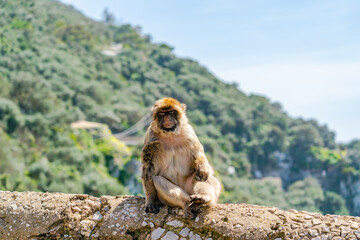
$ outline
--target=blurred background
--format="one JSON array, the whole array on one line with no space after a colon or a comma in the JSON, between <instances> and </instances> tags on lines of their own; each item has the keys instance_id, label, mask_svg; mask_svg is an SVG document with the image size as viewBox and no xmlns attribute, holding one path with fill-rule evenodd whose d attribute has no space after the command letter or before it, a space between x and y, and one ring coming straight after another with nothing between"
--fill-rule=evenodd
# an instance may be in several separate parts
<instances>
[{"instance_id":1,"label":"blurred background","mask_svg":"<svg viewBox=\"0 0 360 240\"><path fill-rule=\"evenodd\" d=\"M187 104L189 117L223 186L220 202L249 203L325 213L360 216L360 140L360 112L355 109L360 103L359 65L360 61L359 3L355 1L255 1L186 1L170 3L162 0L153 1L35 0L0 0L0 190L82 193L98 196L106 194L117 195L124 194L143 195L140 177L140 156L143 138L149 121L149 109L158 98L171 96Z\"/></svg>"}]
</instances>

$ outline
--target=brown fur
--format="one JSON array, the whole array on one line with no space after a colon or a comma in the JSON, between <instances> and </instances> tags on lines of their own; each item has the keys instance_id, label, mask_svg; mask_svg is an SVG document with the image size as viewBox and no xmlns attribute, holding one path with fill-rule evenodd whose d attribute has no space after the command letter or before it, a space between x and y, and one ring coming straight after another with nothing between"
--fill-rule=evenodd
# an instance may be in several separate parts
<instances>
[{"instance_id":1,"label":"brown fur","mask_svg":"<svg viewBox=\"0 0 360 240\"><path fill-rule=\"evenodd\" d=\"M214 176L214 172L205 155L203 147L199 141L185 114L186 106L172 98L166 98L156 101L152 111L153 120L147 131L144 145L142 155L143 170L142 174L143 184L146 195L146 212L157 213L163 204L184 208L184 215L192 218L200 211L202 206L212 206L216 204L221 190L221 186L218 180ZM178 124L173 131L164 131L159 127L158 116L158 112L165 110L177 110L177 116Z\"/></svg>"}]
</instances>

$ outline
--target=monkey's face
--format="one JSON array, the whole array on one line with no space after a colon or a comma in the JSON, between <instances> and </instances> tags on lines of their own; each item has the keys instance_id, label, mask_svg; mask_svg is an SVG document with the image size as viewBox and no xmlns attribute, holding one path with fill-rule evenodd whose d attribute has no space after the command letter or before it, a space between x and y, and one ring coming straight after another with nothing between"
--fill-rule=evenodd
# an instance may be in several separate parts
<instances>
[{"instance_id":1,"label":"monkey's face","mask_svg":"<svg viewBox=\"0 0 360 240\"><path fill-rule=\"evenodd\" d=\"M187 119L185 111L186 111L186 105L181 103L175 99L171 98L164 98L155 102L155 103L152 109L152 113L153 121L151 125L152 130L158 134L165 136L171 136L175 135L180 134L181 128L187 124Z\"/></svg>"},{"instance_id":2,"label":"monkey's face","mask_svg":"<svg viewBox=\"0 0 360 240\"><path fill-rule=\"evenodd\" d=\"M162 109L157 113L158 127L163 130L167 132L171 132L175 130L177 127L179 123L178 118L178 112L174 109L168 109L164 108L166 109Z\"/></svg>"}]
</instances>

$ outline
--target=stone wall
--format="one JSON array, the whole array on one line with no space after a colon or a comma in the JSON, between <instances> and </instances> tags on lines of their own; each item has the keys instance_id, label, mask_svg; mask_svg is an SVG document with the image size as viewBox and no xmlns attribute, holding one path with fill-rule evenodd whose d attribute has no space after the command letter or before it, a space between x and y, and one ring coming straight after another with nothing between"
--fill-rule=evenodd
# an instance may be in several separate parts
<instances>
[{"instance_id":1,"label":"stone wall","mask_svg":"<svg viewBox=\"0 0 360 240\"><path fill-rule=\"evenodd\" d=\"M167 240L186 239L280 239L360 239L360 217L323 215L317 213L299 212L295 210L283 211L276 208L250 205L246 204L220 204L214 208L205 211L194 220L184 219L181 215L181 210L174 208L163 207L158 215L146 214L144 210L144 198L131 196L103 196L99 198L86 195L81 195L54 193L16 192L6 192L0 191L0 239L163 239Z\"/></svg>"}]
</instances>

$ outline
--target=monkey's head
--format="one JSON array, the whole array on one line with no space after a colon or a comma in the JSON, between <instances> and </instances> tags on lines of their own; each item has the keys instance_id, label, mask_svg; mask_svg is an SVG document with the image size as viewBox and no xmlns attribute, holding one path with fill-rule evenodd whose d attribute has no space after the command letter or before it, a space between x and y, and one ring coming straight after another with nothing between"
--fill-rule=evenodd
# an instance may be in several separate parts
<instances>
[{"instance_id":1,"label":"monkey's head","mask_svg":"<svg viewBox=\"0 0 360 240\"><path fill-rule=\"evenodd\" d=\"M179 132L181 126L187 123L187 119L185 113L186 109L186 105L181 103L175 99L171 98L164 98L155 102L155 103L152 109L153 125L154 130L160 130L164 133L171 133L169 132L175 133Z\"/></svg>"}]
</instances>

